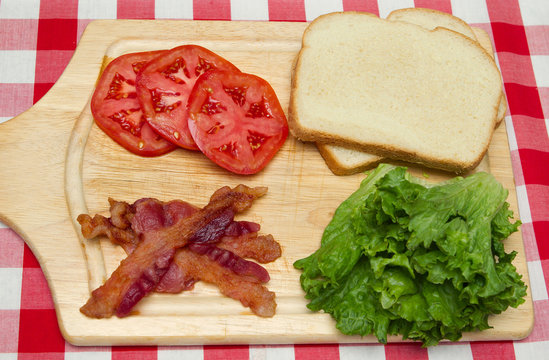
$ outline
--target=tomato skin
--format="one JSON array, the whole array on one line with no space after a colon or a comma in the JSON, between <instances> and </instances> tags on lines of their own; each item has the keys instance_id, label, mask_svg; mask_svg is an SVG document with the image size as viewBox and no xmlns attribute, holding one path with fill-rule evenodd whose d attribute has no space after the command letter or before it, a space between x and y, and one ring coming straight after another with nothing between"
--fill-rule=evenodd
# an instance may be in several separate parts
<instances>
[{"instance_id":1,"label":"tomato skin","mask_svg":"<svg viewBox=\"0 0 549 360\"><path fill-rule=\"evenodd\" d=\"M240 72L233 64L207 49L196 45L183 45L169 50L148 64L137 77L137 92L139 101L148 122L155 131L169 141L181 147L192 150L199 150L189 131L187 122L188 114L187 104L190 93L196 81L203 73L213 69L223 69L229 71Z\"/></svg>"},{"instance_id":2,"label":"tomato skin","mask_svg":"<svg viewBox=\"0 0 549 360\"><path fill-rule=\"evenodd\" d=\"M188 102L189 112L188 125L193 138L200 149L207 157L220 166L234 173L246 175L255 174L264 168L282 146L288 135L287 119L276 95L269 83L263 79L254 75L216 70L212 70L199 78L194 87Z\"/></svg>"},{"instance_id":3,"label":"tomato skin","mask_svg":"<svg viewBox=\"0 0 549 360\"><path fill-rule=\"evenodd\" d=\"M143 117L135 90L135 82L137 73L147 62L163 53L163 51L150 51L123 55L111 61L104 69L97 83L90 105L95 122L108 136L129 151L140 156L149 157L159 156L174 150L175 146L156 134Z\"/></svg>"}]
</instances>

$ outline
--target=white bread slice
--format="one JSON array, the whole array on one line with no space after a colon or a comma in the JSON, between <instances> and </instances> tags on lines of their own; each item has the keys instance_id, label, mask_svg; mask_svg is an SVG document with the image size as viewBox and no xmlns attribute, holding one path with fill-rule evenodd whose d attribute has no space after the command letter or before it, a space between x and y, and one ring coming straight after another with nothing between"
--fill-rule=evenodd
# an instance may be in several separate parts
<instances>
[{"instance_id":1,"label":"white bread slice","mask_svg":"<svg viewBox=\"0 0 549 360\"><path fill-rule=\"evenodd\" d=\"M438 27L443 27L447 29L452 30L470 38L478 42L481 47L488 52L491 57L495 57L491 41L489 35L483 30L479 28L474 28L470 26L463 20L451 14L431 9L423 8L406 8L392 11L387 17L387 20L396 21L403 21L418 25L429 30L433 30ZM507 108L504 94L502 92L502 97L498 113L498 125L504 118Z\"/></svg>"},{"instance_id":2,"label":"white bread slice","mask_svg":"<svg viewBox=\"0 0 549 360\"><path fill-rule=\"evenodd\" d=\"M491 39L487 32L480 28L476 27L471 27L475 35L480 46L484 48L493 59L494 57L494 51L492 45ZM496 127L501 123L505 116L507 111L507 104L505 96L502 89L502 94L499 105L498 110L497 120Z\"/></svg>"},{"instance_id":3,"label":"white bread slice","mask_svg":"<svg viewBox=\"0 0 549 360\"><path fill-rule=\"evenodd\" d=\"M438 27L442 27L462 34L476 41L477 41L476 34L468 24L460 18L444 12L426 8L406 8L392 11L387 17L387 20L396 21L402 21L412 23L420 26L426 29L433 30Z\"/></svg>"},{"instance_id":4,"label":"white bread slice","mask_svg":"<svg viewBox=\"0 0 549 360\"><path fill-rule=\"evenodd\" d=\"M474 168L481 160L489 144L494 127L502 89L499 72L493 60L476 42L452 31L441 28L429 31L408 23L387 21L368 13L345 12L323 15L312 22L304 33L302 49L298 57L293 80L289 116L290 127L294 136L306 141L316 141L337 144L388 157L415 162L450 171L461 172Z\"/></svg>"},{"instance_id":5,"label":"white bread slice","mask_svg":"<svg viewBox=\"0 0 549 360\"><path fill-rule=\"evenodd\" d=\"M485 31L480 28L470 26L462 20L450 14L429 9L417 8L395 10L388 15L387 20L409 22L431 30L437 27L444 27L462 34L478 42L481 46L490 56L494 57L492 44L489 36ZM377 166L380 162L387 161L384 157L378 156L361 151L334 145L317 143L317 148L332 172L337 175L348 175L364 171ZM502 95L498 110L497 122L496 126L498 126L504 118L507 108L505 97Z\"/></svg>"},{"instance_id":6,"label":"white bread slice","mask_svg":"<svg viewBox=\"0 0 549 360\"><path fill-rule=\"evenodd\" d=\"M382 162L389 160L382 156L378 156L361 150L351 149L341 146L316 142L315 145L329 168L335 175L349 175L368 170L375 167Z\"/></svg>"}]
</instances>

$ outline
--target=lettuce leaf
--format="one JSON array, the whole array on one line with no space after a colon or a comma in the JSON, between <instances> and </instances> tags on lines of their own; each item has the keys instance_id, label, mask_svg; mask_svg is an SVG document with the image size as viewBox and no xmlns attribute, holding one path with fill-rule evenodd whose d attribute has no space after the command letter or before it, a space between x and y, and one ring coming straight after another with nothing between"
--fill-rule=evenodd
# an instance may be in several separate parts
<instances>
[{"instance_id":1,"label":"lettuce leaf","mask_svg":"<svg viewBox=\"0 0 549 360\"><path fill-rule=\"evenodd\" d=\"M509 307L516 307L525 301L526 287L512 263L516 253L506 253L502 241L519 228L520 221L513 221L513 215L506 200L508 193L489 173L477 173L465 178L459 177L434 185L413 177L403 168L382 163L366 177L359 189L340 205L323 234L320 248L309 256L294 263L295 268L302 270L300 281L311 310L329 312L337 322L337 328L344 334L364 335L374 334L381 343L386 343L388 334L400 334L403 338L422 341L425 346L435 345L443 339L459 340L463 332L488 329L488 315L500 313Z\"/></svg>"}]
</instances>

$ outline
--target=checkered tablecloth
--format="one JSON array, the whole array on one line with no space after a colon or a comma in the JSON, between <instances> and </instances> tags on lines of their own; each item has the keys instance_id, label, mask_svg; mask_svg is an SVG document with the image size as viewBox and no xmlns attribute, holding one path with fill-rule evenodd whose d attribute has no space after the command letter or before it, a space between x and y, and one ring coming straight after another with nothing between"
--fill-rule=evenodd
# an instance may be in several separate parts
<instances>
[{"instance_id":1,"label":"checkered tablecloth","mask_svg":"<svg viewBox=\"0 0 549 360\"><path fill-rule=\"evenodd\" d=\"M0 360L15 359L166 359L315 359L534 359L549 358L549 304L547 286L549 279L549 104L549 1L543 0L254 0L0 0L0 122L7 121L30 107L43 96L59 77L75 50L79 37L88 23L95 19L195 19L285 21L309 21L324 13L345 10L369 11L384 17L394 9L409 7L427 7L449 12L487 31L492 37L504 82L509 108L506 119L527 259L536 316L534 330L526 340L513 342L485 342L444 344L424 350L418 344L362 345L315 344L307 345L259 346L129 347L74 347L63 340L58 327L51 295L38 262L20 237L7 227L0 224ZM3 170L0 163L0 177Z\"/></svg>"}]
</instances>

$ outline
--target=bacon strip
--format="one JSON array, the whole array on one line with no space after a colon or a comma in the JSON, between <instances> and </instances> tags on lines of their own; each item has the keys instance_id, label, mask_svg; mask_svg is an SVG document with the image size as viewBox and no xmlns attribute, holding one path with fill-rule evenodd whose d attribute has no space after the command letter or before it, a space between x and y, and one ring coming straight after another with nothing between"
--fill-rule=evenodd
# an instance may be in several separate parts
<instances>
[{"instance_id":1,"label":"bacon strip","mask_svg":"<svg viewBox=\"0 0 549 360\"><path fill-rule=\"evenodd\" d=\"M90 239L102 235L106 235L114 243L118 244L123 247L127 254L132 252L140 241L137 235L131 229L131 221L133 217L133 213L130 205L124 202L120 202L109 198L111 218L107 218L101 215L95 215L93 218L86 214L78 215L77 220L81 226L81 232L86 239Z\"/></svg>"},{"instance_id":2,"label":"bacon strip","mask_svg":"<svg viewBox=\"0 0 549 360\"><path fill-rule=\"evenodd\" d=\"M275 241L272 235L258 235L257 232L235 236L224 236L217 245L220 248L228 250L243 258L250 258L262 263L268 263L274 261L282 255L282 251L279 243Z\"/></svg>"},{"instance_id":3,"label":"bacon strip","mask_svg":"<svg viewBox=\"0 0 549 360\"><path fill-rule=\"evenodd\" d=\"M271 292L257 280L255 275L251 278L243 274L238 275L233 272L234 268L223 265L210 258L210 254L204 251L204 255L191 248L197 246L211 247L220 251L226 251L211 245L189 244L188 247L178 250L173 262L168 271L158 285L155 291L159 292L176 293L193 288L195 282L200 280L216 285L224 295L239 301L245 306L250 308L254 314L264 317L273 317L276 309L275 294Z\"/></svg>"},{"instance_id":4,"label":"bacon strip","mask_svg":"<svg viewBox=\"0 0 549 360\"><path fill-rule=\"evenodd\" d=\"M111 204L111 219L96 214L93 218L86 214L79 215L77 219L80 224L83 235L87 240L103 235L108 237L110 241L123 247L127 254L131 253L135 248L140 240L138 235L148 230L155 229L171 225L178 219L188 216L199 208L180 200L175 200L165 203L153 198L144 198L137 201L132 205L120 201L108 200ZM227 228L224 235L217 244L218 247L229 251L241 257L253 259L261 263L269 263L280 257L282 252L279 243L270 235L257 235L261 225L246 221L233 221ZM120 209L126 209L124 213L120 211L113 213L113 208ZM125 219L131 223L127 225L120 219Z\"/></svg>"},{"instance_id":5,"label":"bacon strip","mask_svg":"<svg viewBox=\"0 0 549 360\"><path fill-rule=\"evenodd\" d=\"M195 253L207 256L211 261L215 262L252 282L258 282L265 283L269 281L270 277L267 271L261 266L253 262L244 259L236 255L232 252L210 244L203 244L193 243L188 245L188 249Z\"/></svg>"},{"instance_id":6,"label":"bacon strip","mask_svg":"<svg viewBox=\"0 0 549 360\"><path fill-rule=\"evenodd\" d=\"M250 207L255 199L266 193L266 187L250 188L244 185L239 185L233 189L224 187L216 191L212 196L208 205L187 217L179 219L173 225L145 232L141 236L142 240L113 273L104 285L93 291L89 301L79 310L87 316L97 318L109 317L115 314L121 317L127 315L131 308L143 297L153 290L168 270L177 249L184 247L188 242L197 242L214 241L223 235L225 230L232 222L235 213L243 211Z\"/></svg>"},{"instance_id":7,"label":"bacon strip","mask_svg":"<svg viewBox=\"0 0 549 360\"><path fill-rule=\"evenodd\" d=\"M154 292L176 294L185 291L192 290L195 283L201 280L199 274L194 277L186 272L184 268L180 267L176 261L173 261L171 265L167 271L164 276L157 285ZM212 262L212 260L206 259L207 262ZM180 249L178 253L182 251L184 249Z\"/></svg>"},{"instance_id":8,"label":"bacon strip","mask_svg":"<svg viewBox=\"0 0 549 360\"><path fill-rule=\"evenodd\" d=\"M97 214L93 218L86 214L82 214L77 217L77 221L80 223L83 236L87 239L91 239L103 235L107 236L110 241L123 247L127 254L132 252L140 241L139 235L147 231L154 230L164 227L173 225L177 220L188 216L198 210L198 207L184 201L179 200L175 200L165 203L153 198L143 198L138 200L132 205L122 201L116 201L109 197L111 218L107 218Z\"/></svg>"},{"instance_id":9,"label":"bacon strip","mask_svg":"<svg viewBox=\"0 0 549 360\"><path fill-rule=\"evenodd\" d=\"M250 257L262 263L270 262L281 256L280 246L271 235L257 235L261 225L246 221L234 221L225 229L225 235L217 245L211 249L204 248L197 244L189 246L194 252L203 253L208 252L208 256L202 256L202 272L215 272L219 266L211 263L216 261L236 274L226 274L231 277L239 277L244 280L254 282L267 282L269 278L267 271L254 263L243 260L239 257ZM142 233L149 230L171 225L180 218L188 216L199 208L183 201L176 200L165 203L152 198L145 198L136 201L133 205L108 199L111 205L111 219L103 218L99 228L94 230L91 217L84 215L79 217L83 231L88 238L106 234L112 242L122 245L128 254L134 250L119 240L125 237L139 240L135 233ZM176 293L192 289L196 281L203 280L203 275L195 273L193 279L183 268L173 262L154 290L158 292ZM244 303L250 303L244 298L251 297L259 291L268 291L263 287L259 287L252 293L224 290L229 294L240 294L237 299ZM125 236L111 236L124 230ZM255 309L263 306L256 305ZM225 285L215 284L220 287ZM87 235L84 230L87 229Z\"/></svg>"},{"instance_id":10,"label":"bacon strip","mask_svg":"<svg viewBox=\"0 0 549 360\"><path fill-rule=\"evenodd\" d=\"M214 284L219 288L221 293L229 297L240 301L242 305L251 309L254 314L264 317L270 317L274 316L276 308L275 293L270 291L260 283L247 281L241 277L232 275L229 269L215 262L208 261L207 255L201 255L192 251L188 248L184 248L179 251L175 257L174 262L181 271L184 278L197 278L208 283Z\"/></svg>"},{"instance_id":11,"label":"bacon strip","mask_svg":"<svg viewBox=\"0 0 549 360\"><path fill-rule=\"evenodd\" d=\"M133 219L134 212L131 211L131 207L128 203L116 201L110 197L108 200L110 205L111 221L113 225L120 229L126 229L130 227Z\"/></svg>"},{"instance_id":12,"label":"bacon strip","mask_svg":"<svg viewBox=\"0 0 549 360\"><path fill-rule=\"evenodd\" d=\"M179 220L186 217L199 210L199 208L187 202L179 200L174 200L167 202L163 202L153 198L143 198L138 200L133 204L127 207L127 211L132 215L126 215L125 218L131 218L131 229L138 235L148 231L170 226L174 224Z\"/></svg>"}]
</instances>

